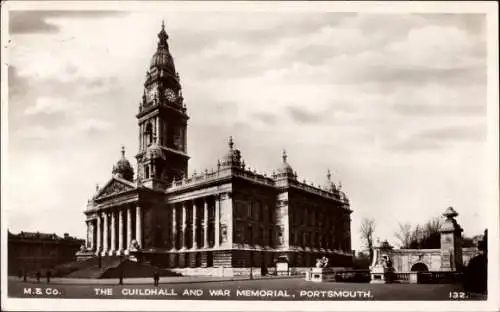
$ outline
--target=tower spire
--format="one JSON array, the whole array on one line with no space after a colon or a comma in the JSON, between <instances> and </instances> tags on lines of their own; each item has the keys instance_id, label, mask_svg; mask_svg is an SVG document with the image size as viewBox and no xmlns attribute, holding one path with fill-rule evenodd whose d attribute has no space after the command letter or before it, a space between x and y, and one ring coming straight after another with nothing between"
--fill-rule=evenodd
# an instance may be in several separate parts
<instances>
[{"instance_id":1,"label":"tower spire","mask_svg":"<svg viewBox=\"0 0 500 312\"><path fill-rule=\"evenodd\" d=\"M287 153L285 149L284 148L282 155L283 162L286 163L287 161Z\"/></svg>"},{"instance_id":2,"label":"tower spire","mask_svg":"<svg viewBox=\"0 0 500 312\"><path fill-rule=\"evenodd\" d=\"M162 20L161 29L159 33L158 34L159 41L158 43L158 47L168 47L167 40L169 38L167 32L166 34L164 20Z\"/></svg>"}]
</instances>

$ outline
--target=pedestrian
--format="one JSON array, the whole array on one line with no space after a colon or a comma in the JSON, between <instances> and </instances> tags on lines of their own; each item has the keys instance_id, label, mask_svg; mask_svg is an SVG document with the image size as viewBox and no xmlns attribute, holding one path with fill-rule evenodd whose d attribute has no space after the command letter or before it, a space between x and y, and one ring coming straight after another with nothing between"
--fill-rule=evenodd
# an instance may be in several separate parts
<instances>
[{"instance_id":1,"label":"pedestrian","mask_svg":"<svg viewBox=\"0 0 500 312\"><path fill-rule=\"evenodd\" d=\"M159 274L157 270L155 270L153 274L154 284L154 286L158 286L159 284Z\"/></svg>"},{"instance_id":2,"label":"pedestrian","mask_svg":"<svg viewBox=\"0 0 500 312\"><path fill-rule=\"evenodd\" d=\"M39 270L36 272L36 277L37 283L40 283L41 274Z\"/></svg>"},{"instance_id":3,"label":"pedestrian","mask_svg":"<svg viewBox=\"0 0 500 312\"><path fill-rule=\"evenodd\" d=\"M23 276L23 271L21 270L18 271L18 277L20 281Z\"/></svg>"},{"instance_id":4,"label":"pedestrian","mask_svg":"<svg viewBox=\"0 0 500 312\"><path fill-rule=\"evenodd\" d=\"M27 282L27 272L25 269L23 276L24 283L25 282Z\"/></svg>"},{"instance_id":5,"label":"pedestrian","mask_svg":"<svg viewBox=\"0 0 500 312\"><path fill-rule=\"evenodd\" d=\"M47 282L49 285L51 276L51 272L49 269L46 273Z\"/></svg>"},{"instance_id":6,"label":"pedestrian","mask_svg":"<svg viewBox=\"0 0 500 312\"><path fill-rule=\"evenodd\" d=\"M123 271L120 271L119 280L119 285L123 285Z\"/></svg>"}]
</instances>

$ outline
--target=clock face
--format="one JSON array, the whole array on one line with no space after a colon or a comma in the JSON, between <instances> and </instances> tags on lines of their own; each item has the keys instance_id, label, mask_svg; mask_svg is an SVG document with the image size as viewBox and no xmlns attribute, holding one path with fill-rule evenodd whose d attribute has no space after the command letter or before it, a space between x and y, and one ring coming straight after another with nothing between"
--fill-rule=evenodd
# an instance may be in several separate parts
<instances>
[{"instance_id":1,"label":"clock face","mask_svg":"<svg viewBox=\"0 0 500 312\"><path fill-rule=\"evenodd\" d=\"M166 89L165 91L165 95L168 100L172 102L174 102L176 99L176 94L173 90L169 89Z\"/></svg>"}]
</instances>

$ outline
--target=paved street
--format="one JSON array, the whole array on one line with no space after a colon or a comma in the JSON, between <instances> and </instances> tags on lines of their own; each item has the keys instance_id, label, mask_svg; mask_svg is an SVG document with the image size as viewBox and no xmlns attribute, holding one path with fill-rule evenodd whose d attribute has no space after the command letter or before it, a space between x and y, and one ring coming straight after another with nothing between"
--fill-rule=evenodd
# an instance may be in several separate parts
<instances>
[{"instance_id":1,"label":"paved street","mask_svg":"<svg viewBox=\"0 0 500 312\"><path fill-rule=\"evenodd\" d=\"M460 285L438 284L386 284L348 283L315 283L306 281L301 278L273 278L253 280L243 279L231 280L220 278L178 277L169 277L161 279L159 287L154 287L151 279L133 279L125 280L125 285L117 285L118 280L92 280L90 285L89 280L71 279L54 279L49 285L44 281L39 284L31 280L26 283L13 278L9 279L8 295L12 297L33 298L98 298L109 299L113 298L194 300L198 299L209 300L450 300L450 292L461 291ZM479 296L466 295L466 299L481 299Z\"/></svg>"}]
</instances>

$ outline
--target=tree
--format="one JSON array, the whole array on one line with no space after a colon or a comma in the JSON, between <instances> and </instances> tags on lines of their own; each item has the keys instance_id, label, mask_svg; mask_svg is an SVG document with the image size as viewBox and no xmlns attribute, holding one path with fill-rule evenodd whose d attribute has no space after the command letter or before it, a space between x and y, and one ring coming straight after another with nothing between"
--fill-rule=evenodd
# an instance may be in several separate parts
<instances>
[{"instance_id":1,"label":"tree","mask_svg":"<svg viewBox=\"0 0 500 312\"><path fill-rule=\"evenodd\" d=\"M401 249L433 249L440 248L440 234L441 222L439 218L433 218L425 223L424 225L417 225L413 228L409 222L399 224L399 231L396 232L395 235L399 240L401 244Z\"/></svg>"},{"instance_id":2,"label":"tree","mask_svg":"<svg viewBox=\"0 0 500 312\"><path fill-rule=\"evenodd\" d=\"M395 232L396 239L397 238L400 242L400 247L403 249L411 248L410 247L412 239L412 227L410 223L406 222L407 223L399 223L399 231Z\"/></svg>"},{"instance_id":3,"label":"tree","mask_svg":"<svg viewBox=\"0 0 500 312\"><path fill-rule=\"evenodd\" d=\"M361 239L365 245L365 247L369 249L369 256L370 262L373 261L373 236L375 229L375 220L373 219L363 218L360 229L361 237Z\"/></svg>"}]
</instances>

